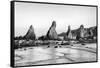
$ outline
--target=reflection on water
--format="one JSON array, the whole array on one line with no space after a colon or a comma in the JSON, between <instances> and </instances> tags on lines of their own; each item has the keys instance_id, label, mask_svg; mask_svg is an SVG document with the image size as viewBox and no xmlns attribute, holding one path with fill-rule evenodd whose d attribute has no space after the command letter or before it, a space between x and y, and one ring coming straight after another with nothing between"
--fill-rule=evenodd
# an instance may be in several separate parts
<instances>
[{"instance_id":1,"label":"reflection on water","mask_svg":"<svg viewBox=\"0 0 100 68\"><path fill-rule=\"evenodd\" d=\"M70 48L52 48L38 47L28 47L27 49L26 47L26 51L23 47L23 49L15 50L15 55L19 55L15 57L15 64L16 66L31 65L45 64L49 64L62 63L70 63L77 62L92 61L96 61L96 53L91 52L83 50L74 49Z\"/></svg>"}]
</instances>

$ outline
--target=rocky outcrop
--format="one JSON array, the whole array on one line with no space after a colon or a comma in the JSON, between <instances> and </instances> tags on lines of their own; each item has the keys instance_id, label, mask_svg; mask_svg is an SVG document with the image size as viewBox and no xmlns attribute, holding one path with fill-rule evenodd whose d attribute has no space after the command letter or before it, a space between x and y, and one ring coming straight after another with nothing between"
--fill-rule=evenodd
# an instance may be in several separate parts
<instances>
[{"instance_id":1,"label":"rocky outcrop","mask_svg":"<svg viewBox=\"0 0 100 68\"><path fill-rule=\"evenodd\" d=\"M77 36L79 36L79 38L83 38L84 39L84 38L90 38L93 39L94 36L95 36L95 34L98 33L96 32L97 29L96 29L96 27L84 28L84 26L82 25L80 26L80 28L78 29L78 33ZM95 32L94 32L95 31ZM97 36L97 35L96 36Z\"/></svg>"},{"instance_id":2,"label":"rocky outcrop","mask_svg":"<svg viewBox=\"0 0 100 68\"><path fill-rule=\"evenodd\" d=\"M70 26L68 26L68 32L67 30L65 37L64 35L64 40L72 39L72 34Z\"/></svg>"},{"instance_id":3,"label":"rocky outcrop","mask_svg":"<svg viewBox=\"0 0 100 68\"><path fill-rule=\"evenodd\" d=\"M85 30L83 25L82 24L78 30L78 34L77 34L80 38L84 38L85 36L86 30Z\"/></svg>"},{"instance_id":4,"label":"rocky outcrop","mask_svg":"<svg viewBox=\"0 0 100 68\"><path fill-rule=\"evenodd\" d=\"M28 31L24 37L25 39L29 39L34 40L36 39L36 37L33 26L31 25Z\"/></svg>"},{"instance_id":5,"label":"rocky outcrop","mask_svg":"<svg viewBox=\"0 0 100 68\"><path fill-rule=\"evenodd\" d=\"M96 39L97 37L97 27L96 26L88 28L84 28L84 26L82 24L78 29L72 30L71 29L69 25L68 27L68 31L66 32L64 32L58 35L59 36L63 36L64 38L64 40L73 39L78 39L76 40L85 39Z\"/></svg>"},{"instance_id":6,"label":"rocky outcrop","mask_svg":"<svg viewBox=\"0 0 100 68\"><path fill-rule=\"evenodd\" d=\"M53 21L51 26L48 31L46 35L46 38L50 40L54 40L58 39L58 36L56 30L56 21Z\"/></svg>"},{"instance_id":7,"label":"rocky outcrop","mask_svg":"<svg viewBox=\"0 0 100 68\"><path fill-rule=\"evenodd\" d=\"M77 30L76 33L77 31L76 38L78 41L80 38L84 38L85 36L86 30L82 24Z\"/></svg>"}]
</instances>

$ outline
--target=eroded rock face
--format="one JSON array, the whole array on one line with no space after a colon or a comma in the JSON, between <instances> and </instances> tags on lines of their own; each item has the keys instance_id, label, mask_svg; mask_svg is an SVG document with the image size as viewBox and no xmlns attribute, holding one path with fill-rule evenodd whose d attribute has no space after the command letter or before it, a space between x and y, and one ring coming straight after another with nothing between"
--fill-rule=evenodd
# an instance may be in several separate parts
<instances>
[{"instance_id":1,"label":"eroded rock face","mask_svg":"<svg viewBox=\"0 0 100 68\"><path fill-rule=\"evenodd\" d=\"M28 39L35 40L36 39L36 35L35 35L33 26L31 25L28 31L24 37L26 38L24 39Z\"/></svg>"},{"instance_id":2,"label":"eroded rock face","mask_svg":"<svg viewBox=\"0 0 100 68\"><path fill-rule=\"evenodd\" d=\"M51 26L48 31L46 37L48 37L46 38L50 40L54 40L58 39L58 36L56 30L56 23L57 22L53 21Z\"/></svg>"}]
</instances>

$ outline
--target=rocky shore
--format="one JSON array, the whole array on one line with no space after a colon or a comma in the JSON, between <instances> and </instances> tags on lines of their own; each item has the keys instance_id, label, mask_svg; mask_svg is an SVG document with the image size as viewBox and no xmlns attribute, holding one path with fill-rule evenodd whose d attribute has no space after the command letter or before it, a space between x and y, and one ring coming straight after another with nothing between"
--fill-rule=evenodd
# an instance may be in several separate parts
<instances>
[{"instance_id":1,"label":"rocky shore","mask_svg":"<svg viewBox=\"0 0 100 68\"><path fill-rule=\"evenodd\" d=\"M63 32L59 34L57 34L56 29L56 21L53 21L51 26L47 32L46 35L41 36L37 38L35 33L34 30L33 26L32 25L30 26L28 31L27 32L24 36L15 37L14 40L15 38L14 43L15 43L14 47L15 49L25 47L37 46L52 45L50 46L55 45L63 45L78 44L83 44L84 45L86 43L96 43L97 41L97 27L96 26L88 28L84 28L83 24L82 26L81 24L80 27L74 30L71 30L71 26L68 26L68 28L67 32Z\"/></svg>"}]
</instances>

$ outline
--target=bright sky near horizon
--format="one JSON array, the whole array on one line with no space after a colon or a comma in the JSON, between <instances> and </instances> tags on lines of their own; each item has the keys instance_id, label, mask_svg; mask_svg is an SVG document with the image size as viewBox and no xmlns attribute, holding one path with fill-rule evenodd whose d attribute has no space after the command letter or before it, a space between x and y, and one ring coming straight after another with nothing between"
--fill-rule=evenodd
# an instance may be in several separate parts
<instances>
[{"instance_id":1,"label":"bright sky near horizon","mask_svg":"<svg viewBox=\"0 0 100 68\"><path fill-rule=\"evenodd\" d=\"M71 29L75 29L79 28L79 27L82 23L84 26L84 27L88 28L86 27L96 26L96 7L89 7L79 6L63 5L46 4L31 3L27 3L17 2L15 4L15 36L25 35L28 30L31 24L32 25L33 25L35 33L37 37L43 35L45 35L50 27L52 23L53 20L55 20L57 25L56 28L56 30L58 34L62 32L66 32L68 28L68 25L72 26L71 27Z\"/></svg>"}]
</instances>

